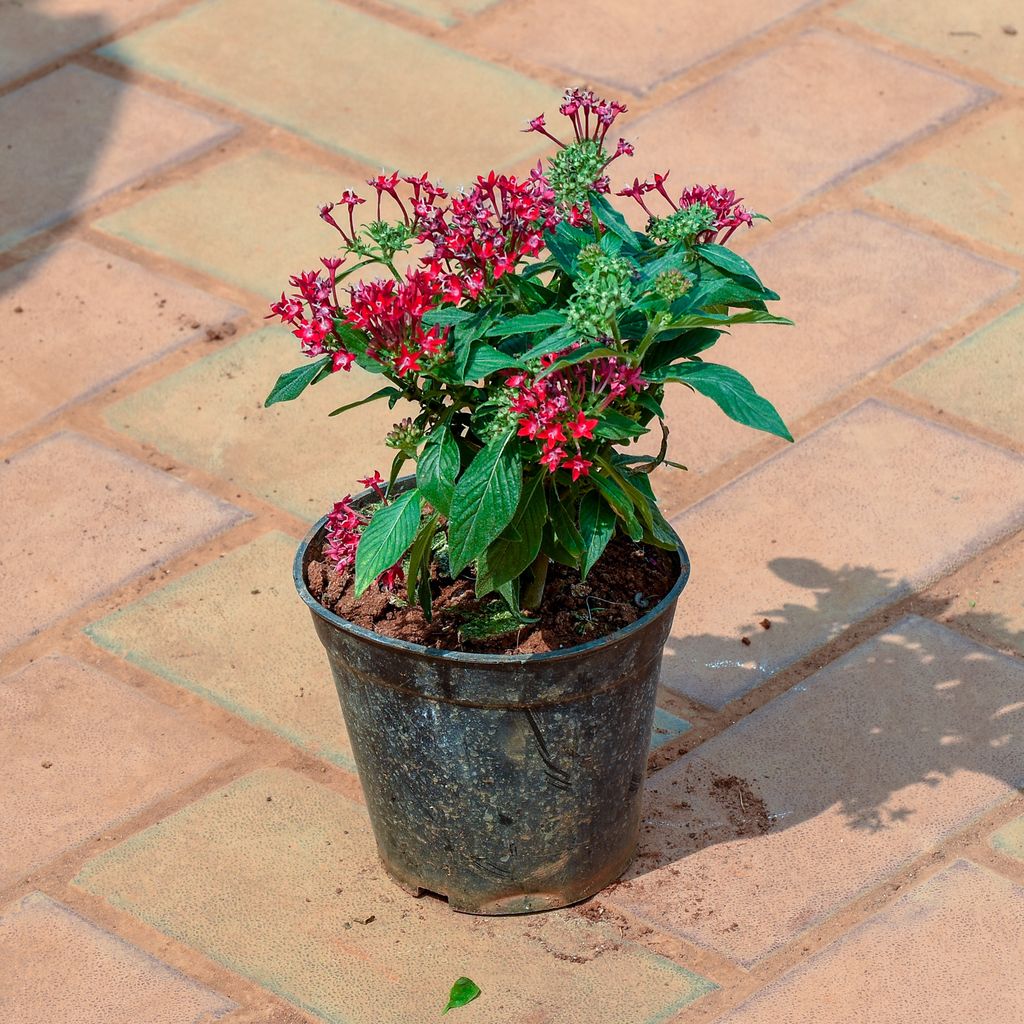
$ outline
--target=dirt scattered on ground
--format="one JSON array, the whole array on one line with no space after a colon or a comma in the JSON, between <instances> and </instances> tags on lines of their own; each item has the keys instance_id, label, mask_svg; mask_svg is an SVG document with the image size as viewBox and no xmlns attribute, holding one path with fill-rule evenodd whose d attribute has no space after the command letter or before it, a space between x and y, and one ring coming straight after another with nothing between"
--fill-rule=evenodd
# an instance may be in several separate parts
<instances>
[{"instance_id":1,"label":"dirt scattered on ground","mask_svg":"<svg viewBox=\"0 0 1024 1024\"><path fill-rule=\"evenodd\" d=\"M498 637L474 640L459 636L464 623L481 614L484 604L475 597L473 579L464 576L454 581L435 579L433 586L433 620L428 622L419 606L399 606L389 595L373 587L356 600L350 572L340 574L318 556L307 565L307 584L312 594L323 606L355 624L386 636L440 649L502 654L539 653L578 645L609 634L634 622L663 598L677 580L674 557L668 552L617 537L583 582L575 570L551 563L540 620Z\"/></svg>"}]
</instances>

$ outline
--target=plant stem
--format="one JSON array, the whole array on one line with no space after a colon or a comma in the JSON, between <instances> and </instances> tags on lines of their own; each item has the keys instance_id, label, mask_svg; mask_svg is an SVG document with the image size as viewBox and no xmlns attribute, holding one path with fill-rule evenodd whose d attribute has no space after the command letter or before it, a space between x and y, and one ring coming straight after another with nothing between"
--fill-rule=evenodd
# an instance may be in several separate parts
<instances>
[{"instance_id":1,"label":"plant stem","mask_svg":"<svg viewBox=\"0 0 1024 1024\"><path fill-rule=\"evenodd\" d=\"M531 580L523 598L523 608L536 612L542 602L547 576L550 559L544 552L540 552L530 568Z\"/></svg>"}]
</instances>

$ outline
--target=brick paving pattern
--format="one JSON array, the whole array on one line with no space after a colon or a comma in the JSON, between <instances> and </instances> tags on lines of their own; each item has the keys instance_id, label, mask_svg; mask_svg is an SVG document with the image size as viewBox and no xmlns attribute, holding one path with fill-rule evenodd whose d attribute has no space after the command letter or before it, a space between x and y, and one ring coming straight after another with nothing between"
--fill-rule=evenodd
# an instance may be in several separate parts
<instances>
[{"instance_id":1,"label":"brick paving pattern","mask_svg":"<svg viewBox=\"0 0 1024 1024\"><path fill-rule=\"evenodd\" d=\"M1024 14L1013 0L789 0L571 5L524 0L51 0L0 6L0 746L6 755L0 826L0 1012L10 1022L301 1024L435 1021L454 978L470 975L484 990L459 1019L498 1024L996 1023L1024 1016L1024 533ZM638 173L672 166L674 179L732 185L772 221L735 240L780 293L793 329L739 328L722 353L778 404L797 440L793 446L736 428L702 397L676 392L665 404L682 473L665 469L655 483L694 560L666 654L639 857L625 879L582 907L521 919L468 918L394 888L378 865L330 673L289 575L296 538L361 474L386 460L382 431L403 413L373 406L336 426L325 414L369 390L364 374L339 375L298 406L261 407L269 382L295 358L286 332L262 325L267 298L332 245L314 207L382 167L430 171L453 187L489 166L522 174L545 151L518 127L582 81L628 102Z\"/></svg>"}]
</instances>

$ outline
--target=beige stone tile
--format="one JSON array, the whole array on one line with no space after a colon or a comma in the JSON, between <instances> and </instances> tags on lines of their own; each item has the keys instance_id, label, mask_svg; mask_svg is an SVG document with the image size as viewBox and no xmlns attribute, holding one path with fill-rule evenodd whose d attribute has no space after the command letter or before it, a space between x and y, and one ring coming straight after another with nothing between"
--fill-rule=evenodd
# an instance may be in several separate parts
<instances>
[{"instance_id":1,"label":"beige stone tile","mask_svg":"<svg viewBox=\"0 0 1024 1024\"><path fill-rule=\"evenodd\" d=\"M1002 78L1017 85L1024 85L1024 21L1020 5L1014 0L975 0L969 5L953 0L900 0L899 4L880 0L856 0L839 11L842 15L870 29Z\"/></svg>"},{"instance_id":2,"label":"beige stone tile","mask_svg":"<svg viewBox=\"0 0 1024 1024\"><path fill-rule=\"evenodd\" d=\"M615 1024L663 1021L713 987L706 980L621 938L620 932L567 911L501 920L454 914L438 900L415 900L388 880L378 862L364 809L331 790L286 771L271 769L252 774L198 802L88 863L74 883L186 942L213 959L326 1020L381 1024L405 1024L439 1015L453 980L468 973L484 992L464 1014L487 1024L546 1019L564 1024Z\"/></svg>"},{"instance_id":3,"label":"beige stone tile","mask_svg":"<svg viewBox=\"0 0 1024 1024\"><path fill-rule=\"evenodd\" d=\"M611 892L610 900L651 924L749 965L786 944L1016 792L1024 777L1024 663L985 648L932 621L909 616L883 635L865 643L651 778L643 848L631 880Z\"/></svg>"},{"instance_id":4,"label":"beige stone tile","mask_svg":"<svg viewBox=\"0 0 1024 1024\"><path fill-rule=\"evenodd\" d=\"M0 273L0 437L24 429L68 403L92 393L175 346L207 336L207 331L234 331L233 323L244 310L203 292L151 272L133 262L73 239L41 256Z\"/></svg>"},{"instance_id":5,"label":"beige stone tile","mask_svg":"<svg viewBox=\"0 0 1024 1024\"><path fill-rule=\"evenodd\" d=\"M451 26L475 15L499 2L499 0L382 0L389 6L409 11L421 17L436 21L445 26ZM463 33L459 32L459 40L463 40Z\"/></svg>"},{"instance_id":6,"label":"beige stone tile","mask_svg":"<svg viewBox=\"0 0 1024 1024\"><path fill-rule=\"evenodd\" d=\"M991 843L994 848L1001 853L1020 860L1024 860L1024 816L1010 822L995 832L991 838Z\"/></svg>"},{"instance_id":7,"label":"beige stone tile","mask_svg":"<svg viewBox=\"0 0 1024 1024\"><path fill-rule=\"evenodd\" d=\"M693 182L714 183L737 190L754 210L773 216L915 136L957 116L980 98L978 90L952 77L927 70L831 33L816 30L804 34L723 74L623 129L637 143L637 155L621 173L645 175L647 168L675 168L674 182L680 189Z\"/></svg>"},{"instance_id":8,"label":"beige stone tile","mask_svg":"<svg viewBox=\"0 0 1024 1024\"><path fill-rule=\"evenodd\" d=\"M964 134L958 134L927 150L922 159L896 170L868 190L871 194L905 212L928 219L962 235L1017 253L1024 253L1024 110L1012 109L995 117L980 121Z\"/></svg>"},{"instance_id":9,"label":"beige stone tile","mask_svg":"<svg viewBox=\"0 0 1024 1024\"><path fill-rule=\"evenodd\" d=\"M937 579L1019 524L1024 514L1024 459L872 400L860 405L686 511L673 522L690 553L693 575L680 600L663 667L663 685L719 708L840 633L869 613ZM766 631L757 624L765 617L773 624Z\"/></svg>"},{"instance_id":10,"label":"beige stone tile","mask_svg":"<svg viewBox=\"0 0 1024 1024\"><path fill-rule=\"evenodd\" d=\"M2 31L0 35L0 81L10 81L27 74L73 51L110 35L130 22L165 6L167 0L34 0L4 5Z\"/></svg>"},{"instance_id":11,"label":"beige stone tile","mask_svg":"<svg viewBox=\"0 0 1024 1024\"><path fill-rule=\"evenodd\" d=\"M794 328L756 325L736 328L704 357L734 367L751 379L758 391L772 401L789 424L878 369L897 356L951 326L1017 283L1017 273L930 237L862 213L847 211L825 214L800 223L750 250L747 254L765 282L782 296L775 308L797 322ZM763 441L765 435L728 420L712 402L678 385L667 390L665 405L675 459L689 466L689 475L664 471L654 477L671 513L685 503L688 481Z\"/></svg>"},{"instance_id":12,"label":"beige stone tile","mask_svg":"<svg viewBox=\"0 0 1024 1024\"><path fill-rule=\"evenodd\" d=\"M243 517L238 509L170 476L72 433L61 433L19 453L0 469L0 564L5 568L0 577L0 652L151 567L203 541Z\"/></svg>"},{"instance_id":13,"label":"beige stone tile","mask_svg":"<svg viewBox=\"0 0 1024 1024\"><path fill-rule=\"evenodd\" d=\"M69 65L0 98L0 137L8 140L4 160L8 171L0 179L0 247L6 247L28 235L58 223L106 195L204 151L234 133L234 126L141 88L76 65Z\"/></svg>"},{"instance_id":14,"label":"beige stone tile","mask_svg":"<svg viewBox=\"0 0 1024 1024\"><path fill-rule=\"evenodd\" d=\"M0 917L0 957L6 978L0 989L5 1019L13 1024L159 1024L209 1024L236 1008L234 1003L134 946L100 928L44 894L35 891L6 909Z\"/></svg>"},{"instance_id":15,"label":"beige stone tile","mask_svg":"<svg viewBox=\"0 0 1024 1024\"><path fill-rule=\"evenodd\" d=\"M1024 1018L1024 984L1020 980L1019 963L1024 950L1024 888L961 859L775 982L720 1021L725 1024L819 1024L825 1006L830 1024L983 1024Z\"/></svg>"},{"instance_id":16,"label":"beige stone tile","mask_svg":"<svg viewBox=\"0 0 1024 1024\"><path fill-rule=\"evenodd\" d=\"M418 174L424 170L452 185L472 181L476 174L513 165L540 148L535 137L518 133L521 125L552 97L551 89L508 69L475 58L331 0L294 0L286 5L270 0L205 0L172 19L157 23L103 49L104 54L151 73L161 75L366 162ZM312 83L307 75L295 73L298 59L305 68L334 69L334 74Z\"/></svg>"},{"instance_id":17,"label":"beige stone tile","mask_svg":"<svg viewBox=\"0 0 1024 1024\"><path fill-rule=\"evenodd\" d=\"M725 10L712 4L667 4L652 0L636 0L628 5L612 0L593 0L584 7L568 3L551 4L541 0L504 2L497 10L460 30L460 37L471 40L499 59L520 57L555 68L570 76L567 85L601 82L642 95L660 83L808 5L807 0L736 0ZM549 125L557 112L557 101L548 102Z\"/></svg>"},{"instance_id":18,"label":"beige stone tile","mask_svg":"<svg viewBox=\"0 0 1024 1024\"><path fill-rule=\"evenodd\" d=\"M304 361L297 344L285 327L267 327L111 406L106 416L112 426L242 487L311 522L327 512L335 500L361 489L356 481L378 469L386 475L394 454L383 442L392 425L411 411L405 402L390 411L385 400L328 419L329 411L379 390L382 379L356 367L350 372L339 371L303 394L298 400L264 409L263 403L279 374Z\"/></svg>"},{"instance_id":19,"label":"beige stone tile","mask_svg":"<svg viewBox=\"0 0 1024 1024\"><path fill-rule=\"evenodd\" d=\"M96 642L148 670L189 689L339 765L354 770L351 750L327 660L306 608L296 593L290 572L298 541L274 532L228 554L90 626L87 632Z\"/></svg>"},{"instance_id":20,"label":"beige stone tile","mask_svg":"<svg viewBox=\"0 0 1024 1024\"><path fill-rule=\"evenodd\" d=\"M153 802L185 786L241 750L240 746L90 667L64 657L46 657L0 683L0 746L4 751L4 785L0 793L0 832L6 837L0 853L0 887L7 884L97 832L133 816Z\"/></svg>"},{"instance_id":21,"label":"beige stone tile","mask_svg":"<svg viewBox=\"0 0 1024 1024\"><path fill-rule=\"evenodd\" d=\"M1024 406L1022 380L1024 376L1024 306L1018 308L954 347L917 368L899 381L897 387L928 402L934 406L1001 433L1024 445Z\"/></svg>"}]
</instances>

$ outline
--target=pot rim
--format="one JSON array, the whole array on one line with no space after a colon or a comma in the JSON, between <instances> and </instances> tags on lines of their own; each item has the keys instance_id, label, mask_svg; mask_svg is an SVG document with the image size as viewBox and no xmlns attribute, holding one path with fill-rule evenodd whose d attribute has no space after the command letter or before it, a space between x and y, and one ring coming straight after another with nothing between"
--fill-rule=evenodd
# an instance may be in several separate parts
<instances>
[{"instance_id":1,"label":"pot rim","mask_svg":"<svg viewBox=\"0 0 1024 1024\"><path fill-rule=\"evenodd\" d=\"M690 578L690 560L683 543L669 523L669 528L676 541L676 551L680 566L679 576L668 593L651 609L632 623L604 636L582 644L547 652L526 654L500 654L457 651L433 647L385 636L355 624L324 607L308 590L304 573L306 552L324 527L328 518L326 514L312 526L298 546L293 562L293 580L299 595L314 615L335 627L366 642L425 658L467 664L508 665L551 662L570 659L612 646L634 633L642 630L667 611L678 598ZM353 497L353 502L370 495L372 491L368 489ZM395 484L408 486L413 477L404 477Z\"/></svg>"}]
</instances>

